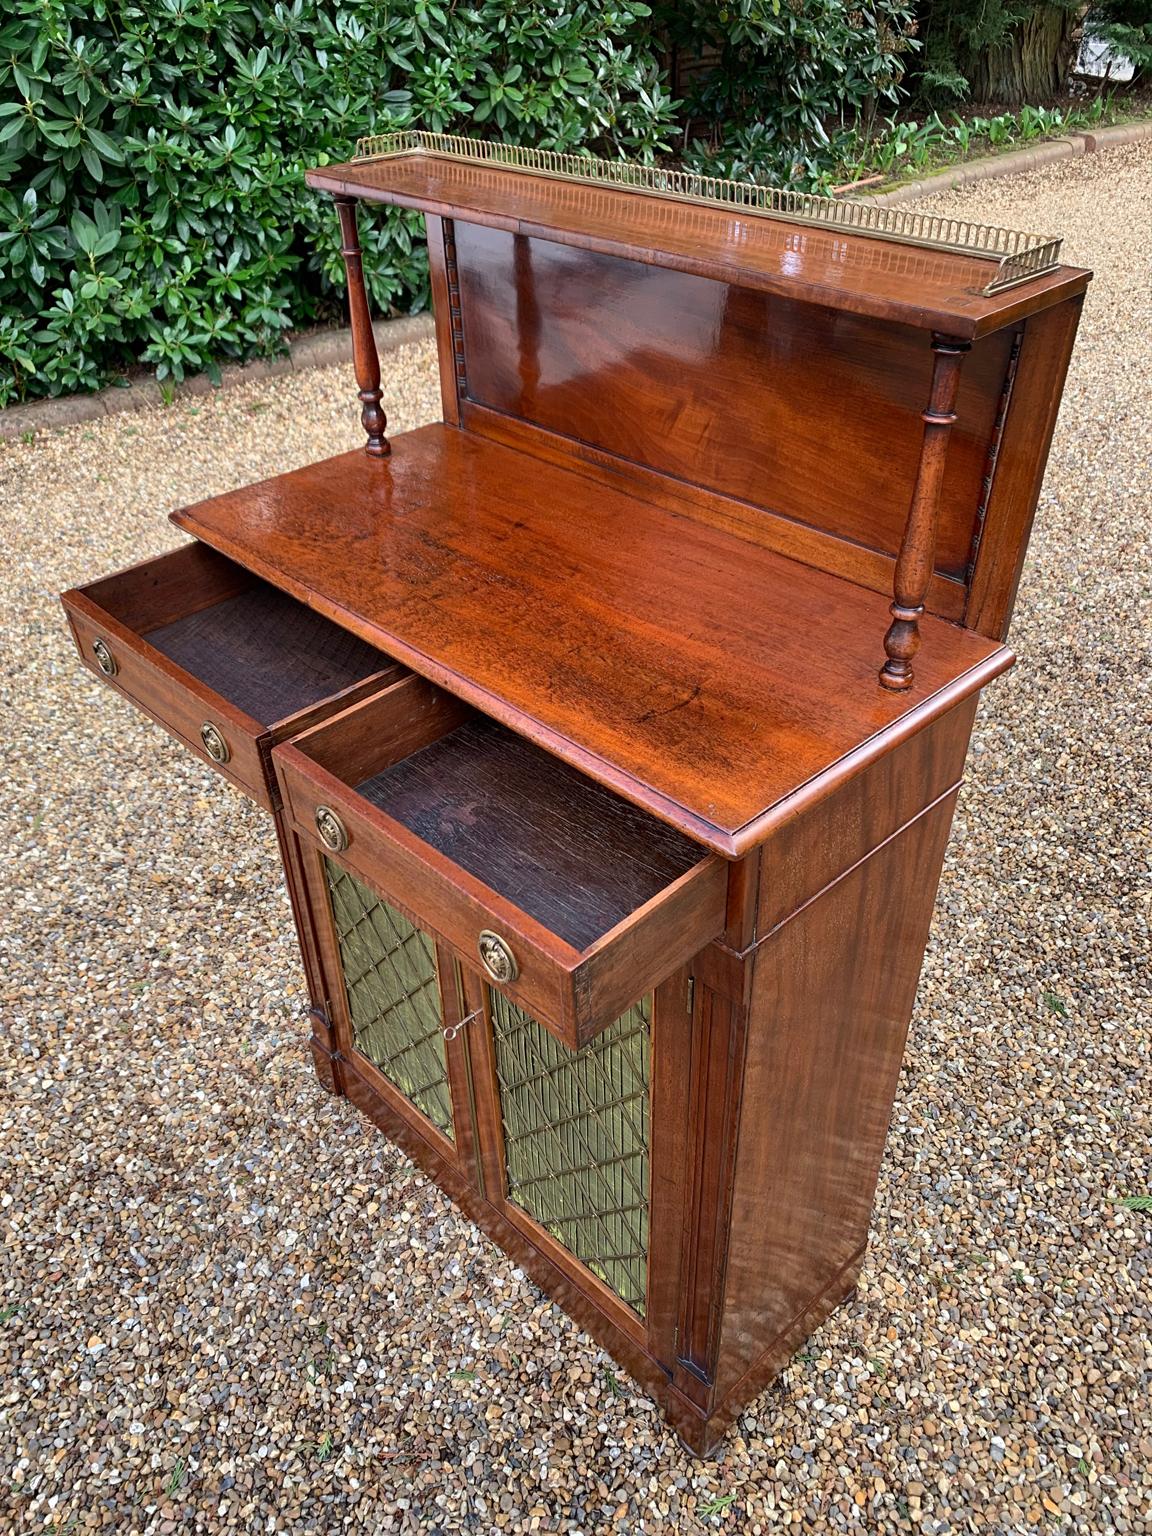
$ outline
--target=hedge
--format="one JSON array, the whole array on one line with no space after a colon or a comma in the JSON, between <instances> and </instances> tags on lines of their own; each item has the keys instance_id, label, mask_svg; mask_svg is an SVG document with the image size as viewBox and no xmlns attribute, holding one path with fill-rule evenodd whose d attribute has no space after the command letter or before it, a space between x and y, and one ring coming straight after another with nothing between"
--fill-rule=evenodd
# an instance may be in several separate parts
<instances>
[{"instance_id":1,"label":"hedge","mask_svg":"<svg viewBox=\"0 0 1152 1536\"><path fill-rule=\"evenodd\" d=\"M305 166L346 158L359 134L412 124L648 160L673 153L715 170L816 184L830 172L833 139L899 90L912 13L900 3L850 7L839 0L701 0L648 7L639 0L392 0L85 0L8 0L0 33L0 405L35 395L94 389L144 363L161 381L281 349L285 332L332 320L341 313L342 272L333 210L302 184ZM363 224L366 272L377 313L417 310L427 302L427 270L416 215L383 209ZM720 45L724 65L676 103L668 88L672 45L698 51Z\"/></svg>"}]
</instances>

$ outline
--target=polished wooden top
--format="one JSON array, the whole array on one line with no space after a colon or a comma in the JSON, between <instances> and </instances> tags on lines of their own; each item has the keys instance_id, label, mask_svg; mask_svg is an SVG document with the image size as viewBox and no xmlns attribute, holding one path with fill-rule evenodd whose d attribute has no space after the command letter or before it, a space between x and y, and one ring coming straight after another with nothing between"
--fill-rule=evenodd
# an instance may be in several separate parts
<instances>
[{"instance_id":1,"label":"polished wooden top","mask_svg":"<svg viewBox=\"0 0 1152 1536\"><path fill-rule=\"evenodd\" d=\"M884 597L580 473L448 426L436 424L392 439L392 457L379 461L355 451L175 512L176 524L714 850L738 856L787 818L1012 664L1005 647L939 619L926 616L913 689L893 695L876 684L888 614Z\"/></svg>"},{"instance_id":2,"label":"polished wooden top","mask_svg":"<svg viewBox=\"0 0 1152 1536\"><path fill-rule=\"evenodd\" d=\"M411 208L694 273L742 286L972 339L999 328L1084 288L1090 274L1069 266L988 297L980 293L996 270L989 260L730 210L458 161L427 154L411 154L314 169L307 173L308 184L320 190Z\"/></svg>"}]
</instances>

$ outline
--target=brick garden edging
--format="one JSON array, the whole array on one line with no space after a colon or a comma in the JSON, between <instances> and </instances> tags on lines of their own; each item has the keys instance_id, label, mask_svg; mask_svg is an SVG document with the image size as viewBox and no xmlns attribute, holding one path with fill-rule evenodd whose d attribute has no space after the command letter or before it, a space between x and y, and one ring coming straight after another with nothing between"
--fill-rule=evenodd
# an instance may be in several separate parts
<instances>
[{"instance_id":1,"label":"brick garden edging","mask_svg":"<svg viewBox=\"0 0 1152 1536\"><path fill-rule=\"evenodd\" d=\"M1024 173L1050 163L1152 138L1152 120L1070 135L1006 154L986 157L880 193L866 200L878 203L896 203L927 197L967 183ZM88 394L36 401L0 410L0 440L16 438L26 431L57 428L164 403L160 386L151 379ZM222 388L318 366L351 362L351 332L346 329L314 333L291 344L285 356L222 368ZM380 354L433 335L433 318L428 314L377 323L374 327ZM197 375L176 386L175 397L208 394L214 387L205 375Z\"/></svg>"},{"instance_id":2,"label":"brick garden edging","mask_svg":"<svg viewBox=\"0 0 1152 1536\"><path fill-rule=\"evenodd\" d=\"M967 183L1025 173L1050 163L1152 138L1152 120L1104 128L1091 132L1072 134L1007 154L990 156L946 169L917 181L911 182L868 198L871 203L896 203L933 195Z\"/></svg>"},{"instance_id":3,"label":"brick garden edging","mask_svg":"<svg viewBox=\"0 0 1152 1536\"><path fill-rule=\"evenodd\" d=\"M0 440L17 438L29 430L49 430L165 403L160 385L148 378L123 387L111 387L97 392L29 402L0 411ZM196 375L175 386L175 399L207 394L215 390L315 367L344 363L351 367L352 353L350 329L340 329L309 334L292 343L284 356L221 368L221 386L214 386L205 374ZM377 322L374 327L378 349L381 355L434 334L431 314Z\"/></svg>"}]
</instances>

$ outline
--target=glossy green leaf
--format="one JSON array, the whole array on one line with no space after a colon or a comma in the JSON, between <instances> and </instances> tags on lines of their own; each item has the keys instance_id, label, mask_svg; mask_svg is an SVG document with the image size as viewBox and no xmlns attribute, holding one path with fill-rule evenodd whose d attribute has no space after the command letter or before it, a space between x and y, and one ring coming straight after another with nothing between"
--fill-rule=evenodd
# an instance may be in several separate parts
<instances>
[{"instance_id":1,"label":"glossy green leaf","mask_svg":"<svg viewBox=\"0 0 1152 1536\"><path fill-rule=\"evenodd\" d=\"M540 146L654 161L682 148L685 122L719 124L712 139L687 151L694 163L735 168L758 179L818 182L836 162L852 119L883 94L900 95L910 11L891 2L857 12L831 0L728 0L728 8L619 0L513 5L506 0L392 0L387 7L351 0L315 6L291 0L10 0L0 29L0 238L0 400L94 388L142 361L168 377L278 350L285 331L343 321L343 271L332 204L304 186L303 167L346 160L360 134L408 125L482 134ZM365 277L376 313L411 312L428 303L428 276L420 216L381 208L363 222ZM690 77L690 100L676 102L663 64L670 46L719 64Z\"/></svg>"}]
</instances>

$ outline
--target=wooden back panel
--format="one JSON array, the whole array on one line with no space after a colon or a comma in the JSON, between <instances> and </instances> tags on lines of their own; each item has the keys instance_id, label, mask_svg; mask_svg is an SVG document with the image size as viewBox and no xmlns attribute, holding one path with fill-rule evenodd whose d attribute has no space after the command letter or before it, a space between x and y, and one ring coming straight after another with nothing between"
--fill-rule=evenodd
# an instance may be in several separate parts
<instances>
[{"instance_id":1,"label":"wooden back panel","mask_svg":"<svg viewBox=\"0 0 1152 1536\"><path fill-rule=\"evenodd\" d=\"M914 484L932 368L930 338L924 330L718 282L695 274L430 215L428 221L445 419L559 461L576 460L586 474L629 479L635 492L888 595ZM1007 628L1083 295L1075 295L977 340L964 364L939 516L935 569L925 600L928 610L1001 639Z\"/></svg>"},{"instance_id":2,"label":"wooden back panel","mask_svg":"<svg viewBox=\"0 0 1152 1536\"><path fill-rule=\"evenodd\" d=\"M933 359L924 332L727 285L709 279L459 222L455 236L468 400L636 463L893 557L899 549L916 470ZM962 581L969 563L986 468L1012 344L1010 331L977 341L964 369L939 527L937 570Z\"/></svg>"}]
</instances>

